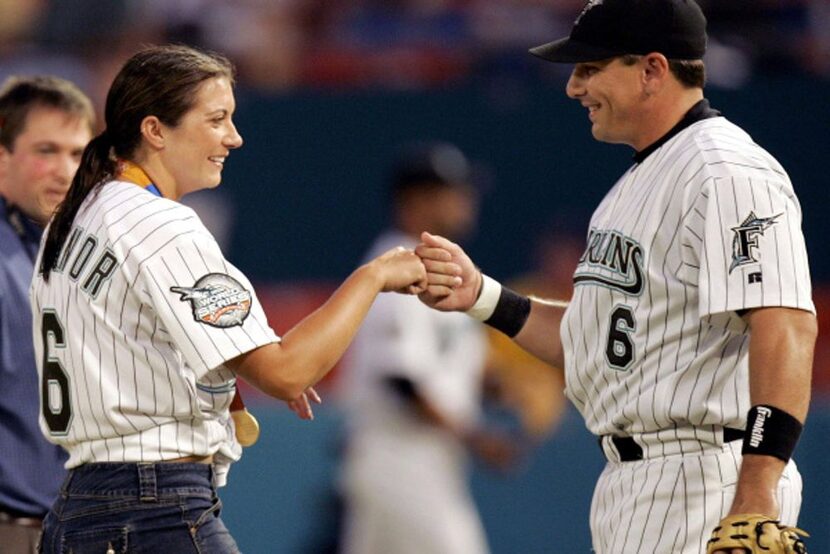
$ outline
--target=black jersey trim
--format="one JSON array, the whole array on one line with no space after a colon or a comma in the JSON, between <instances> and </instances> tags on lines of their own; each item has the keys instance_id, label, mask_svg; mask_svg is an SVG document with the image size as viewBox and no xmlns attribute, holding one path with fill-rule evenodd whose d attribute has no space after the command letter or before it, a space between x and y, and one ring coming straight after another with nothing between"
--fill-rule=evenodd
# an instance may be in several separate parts
<instances>
[{"instance_id":1,"label":"black jersey trim","mask_svg":"<svg viewBox=\"0 0 830 554\"><path fill-rule=\"evenodd\" d=\"M646 158L671 139L685 129L695 123L703 120L722 116L721 112L715 110L710 107L708 100L702 99L693 106L677 124L671 130L658 140L642 150L636 153L633 157L634 162L638 164L643 162Z\"/></svg>"}]
</instances>

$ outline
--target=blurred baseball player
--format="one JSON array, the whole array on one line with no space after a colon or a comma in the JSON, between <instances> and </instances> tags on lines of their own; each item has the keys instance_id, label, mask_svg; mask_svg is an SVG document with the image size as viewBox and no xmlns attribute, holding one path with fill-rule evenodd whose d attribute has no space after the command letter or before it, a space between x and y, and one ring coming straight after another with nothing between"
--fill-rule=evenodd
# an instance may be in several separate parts
<instances>
[{"instance_id":1,"label":"blurred baseball player","mask_svg":"<svg viewBox=\"0 0 830 554\"><path fill-rule=\"evenodd\" d=\"M356 337L351 362L345 375L344 388L350 434L342 478L347 507L343 551L349 554L438 554L449 552L480 554L488 551L486 538L467 484L468 451L491 464L503 467L510 463L516 450L505 438L483 427L480 411L486 344L483 325L461 314L441 314L426 307L415 298L397 295L377 299ZM392 243L415 247L421 228L435 228L452 237L463 238L473 230L477 220L478 200L469 163L458 147L445 143L411 144L394 163L391 174L393 226L378 237L367 254L369 259Z\"/></svg>"},{"instance_id":2,"label":"blurred baseball player","mask_svg":"<svg viewBox=\"0 0 830 554\"><path fill-rule=\"evenodd\" d=\"M801 499L801 478L791 458L808 409L813 348L817 332L800 208L787 174L778 162L704 100L705 18L693 0L593 0L587 3L568 36L530 51L549 61L575 64L565 92L586 109L594 137L603 142L627 144L636 150L633 164L609 191L591 218L585 251L574 274L575 291L569 305L526 298L482 275L456 244L425 233L419 250L436 282L421 299L438 309L466 311L511 336L526 349L566 371L566 394L581 412L590 431L598 436L608 463L597 484L590 513L593 547L599 554L804 551L794 530ZM437 278L459 272L464 284L452 290L437 283Z\"/></svg>"},{"instance_id":3,"label":"blurred baseball player","mask_svg":"<svg viewBox=\"0 0 830 554\"><path fill-rule=\"evenodd\" d=\"M31 553L36 551L42 519L57 496L65 471L66 454L61 448L46 441L38 428L39 396L38 378L32 341L32 323L28 302L28 290L34 268L34 260L43 228L64 196L77 169L83 149L92 136L94 113L89 99L72 83L56 77L10 77L0 89L0 454L0 551L6 554Z\"/></svg>"},{"instance_id":4,"label":"blurred baseball player","mask_svg":"<svg viewBox=\"0 0 830 554\"><path fill-rule=\"evenodd\" d=\"M482 554L488 551L485 534L467 485L468 450L494 464L507 463L511 455L510 445L491 432L481 428L480 409L486 347L483 325L461 314L440 314L422 305L416 298L386 295L375 302L356 338L351 359L343 380L348 420L349 440L342 472L342 482L346 503L346 521L342 552L349 554L440 554L449 553ZM422 228L440 229L448 236L463 238L476 225L477 199L471 180L470 164L459 149L443 142L412 145L397 159L391 172L393 227L380 235L369 250L368 259L396 244L415 247Z\"/></svg>"}]
</instances>

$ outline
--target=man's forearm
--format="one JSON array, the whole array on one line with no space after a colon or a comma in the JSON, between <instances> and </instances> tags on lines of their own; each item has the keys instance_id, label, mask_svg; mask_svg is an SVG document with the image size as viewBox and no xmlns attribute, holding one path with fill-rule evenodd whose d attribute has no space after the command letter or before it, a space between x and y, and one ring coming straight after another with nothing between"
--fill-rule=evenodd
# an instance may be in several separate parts
<instances>
[{"instance_id":1,"label":"man's forearm","mask_svg":"<svg viewBox=\"0 0 830 554\"><path fill-rule=\"evenodd\" d=\"M532 298L531 311L526 323L520 332L515 336L515 342L530 353L542 360L556 367L564 368L564 358L559 329L567 303L560 301L543 300Z\"/></svg>"},{"instance_id":2,"label":"man's forearm","mask_svg":"<svg viewBox=\"0 0 830 554\"><path fill-rule=\"evenodd\" d=\"M747 429L743 460L735 497L730 513L761 513L777 518L779 508L775 498L777 486L789 456L790 442L794 443L796 437L781 434L785 430L789 433L798 433L808 411L814 345L817 332L815 317L809 312L783 308L755 309L746 316L751 332L749 357L750 371L750 397L752 407L761 406L764 414L779 412L773 420L761 422L769 426L763 439L774 443L758 448L759 441L752 438L753 429Z\"/></svg>"}]
</instances>

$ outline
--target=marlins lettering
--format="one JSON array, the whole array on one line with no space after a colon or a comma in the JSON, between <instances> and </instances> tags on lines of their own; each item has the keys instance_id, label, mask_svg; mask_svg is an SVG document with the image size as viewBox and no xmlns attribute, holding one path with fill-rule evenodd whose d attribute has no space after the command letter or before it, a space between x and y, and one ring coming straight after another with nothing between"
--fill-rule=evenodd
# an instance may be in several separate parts
<instances>
[{"instance_id":1,"label":"marlins lettering","mask_svg":"<svg viewBox=\"0 0 830 554\"><path fill-rule=\"evenodd\" d=\"M644 283L643 273L644 253L642 247L638 242L616 231L591 229L588 237L586 250L580 259L574 278L574 284L595 283L616 289L627 294L638 295L642 292Z\"/></svg>"}]
</instances>

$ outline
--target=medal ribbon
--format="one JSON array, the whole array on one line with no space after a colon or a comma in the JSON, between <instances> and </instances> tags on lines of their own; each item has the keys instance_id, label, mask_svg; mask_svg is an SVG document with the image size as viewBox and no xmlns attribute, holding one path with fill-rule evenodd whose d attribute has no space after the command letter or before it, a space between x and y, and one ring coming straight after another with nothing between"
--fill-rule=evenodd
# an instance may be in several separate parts
<instances>
[{"instance_id":1,"label":"medal ribbon","mask_svg":"<svg viewBox=\"0 0 830 554\"><path fill-rule=\"evenodd\" d=\"M119 160L116 178L120 180L134 183L144 188L156 196L163 197L160 191L141 167L131 161L125 160Z\"/></svg>"}]
</instances>

